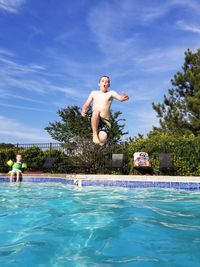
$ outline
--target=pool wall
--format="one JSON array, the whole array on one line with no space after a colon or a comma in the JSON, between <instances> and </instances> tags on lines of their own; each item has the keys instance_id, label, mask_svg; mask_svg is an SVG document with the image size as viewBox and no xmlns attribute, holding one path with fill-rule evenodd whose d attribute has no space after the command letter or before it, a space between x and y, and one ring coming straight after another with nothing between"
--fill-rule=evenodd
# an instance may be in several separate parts
<instances>
[{"instance_id":1,"label":"pool wall","mask_svg":"<svg viewBox=\"0 0 200 267\"><path fill-rule=\"evenodd\" d=\"M22 182L56 182L70 185L79 186L102 186L104 187L109 186L114 187L137 188L168 188L197 191L200 191L200 177L193 177L189 176L189 177L183 176L185 177L175 176L144 176L122 175L66 175L60 174L62 175L43 174L39 175L23 175ZM9 182L9 178L8 175L0 175L0 182Z\"/></svg>"}]
</instances>

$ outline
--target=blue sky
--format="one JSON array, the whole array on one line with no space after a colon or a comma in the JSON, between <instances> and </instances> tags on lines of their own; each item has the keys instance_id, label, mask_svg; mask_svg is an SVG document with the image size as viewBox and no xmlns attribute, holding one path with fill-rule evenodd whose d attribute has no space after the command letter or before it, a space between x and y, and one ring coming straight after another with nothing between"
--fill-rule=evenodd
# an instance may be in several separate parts
<instances>
[{"instance_id":1,"label":"blue sky","mask_svg":"<svg viewBox=\"0 0 200 267\"><path fill-rule=\"evenodd\" d=\"M98 78L103 74L109 75L111 79L111 88L119 92L127 92L131 99L127 102L121 103L117 101L113 103L113 110L119 110L123 113L122 117L126 119L126 129L132 137L140 133L146 134L157 122L156 115L152 108L152 102L162 101L164 95L170 87L170 81L176 71L180 70L184 60L184 52L188 47L194 52L200 45L200 2L193 0L151 0L97 0L78 0L74 1L62 0L0 0L0 142L22 143L43 142L53 141L44 130L48 123L59 119L57 113L58 109L71 105L82 106L90 91L98 88Z\"/></svg>"}]
</instances>

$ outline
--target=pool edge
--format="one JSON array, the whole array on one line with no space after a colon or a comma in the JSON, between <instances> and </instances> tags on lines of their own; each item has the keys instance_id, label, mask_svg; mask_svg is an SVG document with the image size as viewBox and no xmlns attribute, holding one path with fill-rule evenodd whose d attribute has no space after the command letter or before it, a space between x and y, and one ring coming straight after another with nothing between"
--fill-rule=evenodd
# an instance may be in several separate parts
<instances>
[{"instance_id":1,"label":"pool edge","mask_svg":"<svg viewBox=\"0 0 200 267\"><path fill-rule=\"evenodd\" d=\"M22 181L23 182L50 182L61 183L76 186L90 186L113 187L138 188L167 188L187 190L194 191L200 191L200 177L189 177L159 176L133 176L99 175L65 175L68 177L58 177L57 175L53 175L44 177L45 176L31 175L24 175ZM0 182L9 182L9 178L8 175L0 175Z\"/></svg>"}]
</instances>

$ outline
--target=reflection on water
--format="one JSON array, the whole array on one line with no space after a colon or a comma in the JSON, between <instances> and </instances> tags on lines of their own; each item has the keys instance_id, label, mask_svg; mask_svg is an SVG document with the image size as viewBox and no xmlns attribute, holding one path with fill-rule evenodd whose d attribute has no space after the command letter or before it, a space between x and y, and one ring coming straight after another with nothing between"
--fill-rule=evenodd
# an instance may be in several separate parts
<instances>
[{"instance_id":1,"label":"reflection on water","mask_svg":"<svg viewBox=\"0 0 200 267\"><path fill-rule=\"evenodd\" d=\"M200 192L179 191L164 189L137 189L105 188L79 188L69 187L62 184L29 184L11 185L2 183L0 190L0 266L89 266L192 266L198 266L200 259L200 213L199 209L200 197Z\"/></svg>"}]
</instances>

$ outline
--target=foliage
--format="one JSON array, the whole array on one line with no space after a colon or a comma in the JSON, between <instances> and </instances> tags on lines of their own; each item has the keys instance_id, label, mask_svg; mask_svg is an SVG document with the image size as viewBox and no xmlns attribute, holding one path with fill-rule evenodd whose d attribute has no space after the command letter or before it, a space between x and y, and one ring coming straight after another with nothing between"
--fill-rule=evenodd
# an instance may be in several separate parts
<instances>
[{"instance_id":1,"label":"foliage","mask_svg":"<svg viewBox=\"0 0 200 267\"><path fill-rule=\"evenodd\" d=\"M21 153L23 157L23 161L27 163L28 168L41 168L44 163L45 159L45 155L43 151L38 147L37 146L33 146L27 149L23 149L22 151L19 152Z\"/></svg>"},{"instance_id":2,"label":"foliage","mask_svg":"<svg viewBox=\"0 0 200 267\"><path fill-rule=\"evenodd\" d=\"M9 147L11 146L6 147L8 146L2 146L4 147L0 149L0 172L8 172L9 168L7 164L7 161L11 159L11 160L15 160L16 154L16 153L15 149L11 148Z\"/></svg>"},{"instance_id":3,"label":"foliage","mask_svg":"<svg viewBox=\"0 0 200 267\"><path fill-rule=\"evenodd\" d=\"M80 144L75 143L71 144L70 150L68 150L68 145L66 144L63 145L64 151L60 155L57 160L57 161L52 170L53 172L76 173L74 172L81 173L110 173L113 171L111 167L112 163L112 153L125 153L126 150L124 144L118 144L110 146L104 146L103 148L98 146L93 145L91 141L86 141L86 140ZM127 174L126 167L126 163L123 172ZM52 156L52 151L51 154Z\"/></svg>"},{"instance_id":4,"label":"foliage","mask_svg":"<svg viewBox=\"0 0 200 267\"><path fill-rule=\"evenodd\" d=\"M8 143L0 143L0 150L3 149L7 149L16 147L12 144Z\"/></svg>"},{"instance_id":5,"label":"foliage","mask_svg":"<svg viewBox=\"0 0 200 267\"><path fill-rule=\"evenodd\" d=\"M81 107L75 106L69 106L65 108L58 111L58 116L59 114L61 121L49 122L49 125L45 129L50 135L53 139L62 142L66 143L71 142L81 143L85 140L92 140L91 121L90 122L91 114L91 109L89 109L88 114L85 118L81 116ZM112 126L109 135L108 144L112 143L116 143L120 141L123 135L127 134L127 132L124 132L125 123L120 124L121 121L125 121L122 119L120 119L121 112L114 112L110 118Z\"/></svg>"},{"instance_id":6,"label":"foliage","mask_svg":"<svg viewBox=\"0 0 200 267\"><path fill-rule=\"evenodd\" d=\"M158 155L163 152L170 153L172 158L175 169L175 173L173 174L180 175L191 175L196 176L200 175L200 136L196 136L193 134L185 136L170 134L172 133L164 133L157 131L155 131L146 138L141 137L132 141L129 147L129 155L131 156L134 152L141 151L147 152L149 154L152 165L155 173L159 168L159 160ZM129 164L132 165L132 159Z\"/></svg>"},{"instance_id":7,"label":"foliage","mask_svg":"<svg viewBox=\"0 0 200 267\"><path fill-rule=\"evenodd\" d=\"M49 122L49 124L45 129L51 136L54 139L60 142L64 142L66 143L70 141L74 141L80 138L84 139L88 139L91 135L90 122L85 116L84 119L81 115L81 109L77 106L67 106L69 107L58 110L58 115L60 116L61 120L62 121Z\"/></svg>"},{"instance_id":8,"label":"foliage","mask_svg":"<svg viewBox=\"0 0 200 267\"><path fill-rule=\"evenodd\" d=\"M168 90L168 95L165 95L163 103L153 104L153 108L157 113L157 115L160 120L160 125L163 132L169 132L183 134L191 134L198 135L200 132L200 50L199 48L195 54L188 49L185 53L185 61L182 67L182 71L178 71L174 77L171 81L173 87Z\"/></svg>"},{"instance_id":9,"label":"foliage","mask_svg":"<svg viewBox=\"0 0 200 267\"><path fill-rule=\"evenodd\" d=\"M120 173L127 174L129 173L133 162L133 153L139 151L143 151L148 153L155 173L157 173L159 166L159 160L158 155L163 152L170 153L172 157L175 168L175 175L189 175L200 176L200 136L195 136L194 134L188 135L175 135L171 133L165 133L158 131L152 131L146 138L142 136L128 141L124 143L120 143L101 147L93 145L91 141L84 141L81 145L74 142L62 145L59 149L53 149L43 150L35 146L27 149L23 148L18 148L20 153L23 155L23 161L27 163L28 168L42 169L45 159L49 156L56 157L56 161L50 171L54 173L112 173L116 174ZM7 149L0 149L0 172L8 172L8 167L5 163L10 159L15 160L16 148L11 148ZM124 166L123 170L117 169L119 168L112 169L112 153L124 153Z\"/></svg>"},{"instance_id":10,"label":"foliage","mask_svg":"<svg viewBox=\"0 0 200 267\"><path fill-rule=\"evenodd\" d=\"M43 150L36 146L33 146L29 148L22 148L18 147L18 151L23 157L23 161L27 163L29 170L42 170L46 158L50 156L56 158L56 160L52 167L48 171L55 173L111 173L115 170L118 174L122 171L124 173L128 173L126 163L123 170L117 169L114 170L111 168L112 164L112 153L123 153L126 155L127 145L121 144L117 144L110 146L106 146L102 147L93 145L91 141L87 141L82 142L81 145L74 142L69 144L64 144L58 149L53 149L49 147L49 149ZM8 167L6 163L9 159L15 160L16 153L16 149L7 149L0 151L0 172L8 172ZM126 162L126 156L124 161Z\"/></svg>"}]
</instances>

